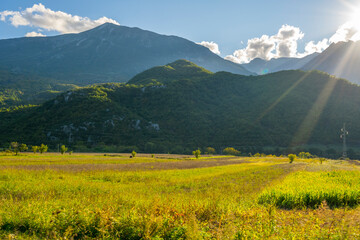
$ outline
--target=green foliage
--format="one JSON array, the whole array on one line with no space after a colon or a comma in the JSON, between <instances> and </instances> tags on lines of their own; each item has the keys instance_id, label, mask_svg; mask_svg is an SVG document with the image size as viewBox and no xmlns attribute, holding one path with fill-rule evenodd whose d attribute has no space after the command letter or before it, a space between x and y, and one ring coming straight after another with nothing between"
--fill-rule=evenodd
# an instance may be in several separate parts
<instances>
[{"instance_id":1,"label":"green foliage","mask_svg":"<svg viewBox=\"0 0 360 240\"><path fill-rule=\"evenodd\" d=\"M32 148L32 152L33 150L34 154L39 151L39 146L34 146L33 144Z\"/></svg>"},{"instance_id":2,"label":"green foliage","mask_svg":"<svg viewBox=\"0 0 360 240\"><path fill-rule=\"evenodd\" d=\"M68 149L65 145L61 145L60 150L61 154L63 154L68 151Z\"/></svg>"},{"instance_id":3,"label":"green foliage","mask_svg":"<svg viewBox=\"0 0 360 240\"><path fill-rule=\"evenodd\" d=\"M156 84L152 83L139 85L119 83L96 85L69 91L39 106L0 112L0 146L5 147L15 135L19 141L30 142L37 145L45 141L51 146L69 141L70 131L64 131L64 127L69 129L74 128L71 132L71 148L79 151L76 146L83 151L123 152L126 146L128 152L133 150L150 153L162 153L167 152L189 154L198 147L205 150L207 146L240 146L238 150L244 153L272 153L279 155L288 152L310 152L314 155L337 158L338 137L335 133L344 120L340 117L350 113L348 126L352 136L349 140L349 146L357 144L355 140L360 138L360 130L355 127L360 120L360 114L357 110L360 106L360 87L319 72L285 71L259 76L243 76L222 72L212 74L195 71L192 66L193 71L202 73L193 77L184 77L189 73L182 68L159 70L159 75L163 71L170 71L173 77L165 84ZM323 107L320 115L312 111L320 93L330 85L334 85L334 89ZM285 150L290 146L306 144L311 147L299 150ZM274 149L278 147L284 150L276 152L265 151L264 147ZM325 145L335 147L334 151L327 151ZM355 158L360 154L357 149L351 156ZM303 124L305 112L307 117L308 122ZM307 129L299 131L300 126ZM309 126L316 121L316 126ZM310 149L314 145L318 149ZM282 95L290 90L289 94Z\"/></svg>"},{"instance_id":4,"label":"green foliage","mask_svg":"<svg viewBox=\"0 0 360 240\"><path fill-rule=\"evenodd\" d=\"M300 152L298 155L298 157L302 159L306 159L313 158L313 155L308 152Z\"/></svg>"},{"instance_id":5,"label":"green foliage","mask_svg":"<svg viewBox=\"0 0 360 240\"><path fill-rule=\"evenodd\" d=\"M45 151L46 153L48 149L48 146L43 144L41 144L39 148L39 151L42 155Z\"/></svg>"},{"instance_id":6,"label":"green foliage","mask_svg":"<svg viewBox=\"0 0 360 240\"><path fill-rule=\"evenodd\" d=\"M70 84L62 84L55 80L54 79L41 77L29 74L17 74L4 70L0 70L0 107L5 107L5 108L17 106L27 104L37 104L42 103L48 100L53 98L58 95L62 92L68 90L77 88L77 86Z\"/></svg>"},{"instance_id":7,"label":"green foliage","mask_svg":"<svg viewBox=\"0 0 360 240\"><path fill-rule=\"evenodd\" d=\"M133 158L135 158L137 153L134 151L133 150L131 154Z\"/></svg>"},{"instance_id":8,"label":"green foliage","mask_svg":"<svg viewBox=\"0 0 360 240\"><path fill-rule=\"evenodd\" d=\"M293 163L297 156L294 154L290 154L288 155L289 161L289 163Z\"/></svg>"},{"instance_id":9,"label":"green foliage","mask_svg":"<svg viewBox=\"0 0 360 240\"><path fill-rule=\"evenodd\" d=\"M322 163L326 161L326 159L324 158L319 158L319 159L320 164L324 164Z\"/></svg>"},{"instance_id":10,"label":"green foliage","mask_svg":"<svg viewBox=\"0 0 360 240\"><path fill-rule=\"evenodd\" d=\"M240 151L236 150L237 149L230 147L228 147L223 150L223 154L230 155L238 156L242 153Z\"/></svg>"},{"instance_id":11,"label":"green foliage","mask_svg":"<svg viewBox=\"0 0 360 240\"><path fill-rule=\"evenodd\" d=\"M14 153L15 151L15 155L18 155L19 152L28 150L28 148L26 144L21 144L17 142L11 142L10 145L10 151L11 149Z\"/></svg>"},{"instance_id":12,"label":"green foliage","mask_svg":"<svg viewBox=\"0 0 360 240\"><path fill-rule=\"evenodd\" d=\"M192 152L192 153L195 157L197 160L201 155L201 151L198 149Z\"/></svg>"},{"instance_id":13,"label":"green foliage","mask_svg":"<svg viewBox=\"0 0 360 240\"><path fill-rule=\"evenodd\" d=\"M207 147L205 151L206 154L210 154L211 155L216 154L216 150L215 149L211 147Z\"/></svg>"}]
</instances>

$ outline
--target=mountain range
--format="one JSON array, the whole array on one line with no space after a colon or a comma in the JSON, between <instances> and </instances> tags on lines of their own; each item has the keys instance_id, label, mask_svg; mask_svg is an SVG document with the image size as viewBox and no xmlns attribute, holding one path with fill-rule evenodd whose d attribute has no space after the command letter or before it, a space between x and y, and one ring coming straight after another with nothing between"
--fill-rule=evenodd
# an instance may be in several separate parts
<instances>
[{"instance_id":1,"label":"mountain range","mask_svg":"<svg viewBox=\"0 0 360 240\"><path fill-rule=\"evenodd\" d=\"M33 74L57 79L63 82L80 85L109 82L125 82L137 74L152 67L166 64L179 59L186 59L193 62L214 72L219 71L226 71L239 74L248 75L253 74L240 65L226 60L213 53L207 48L180 37L162 35L141 29L115 25L110 23L106 23L100 26L90 30L76 34L68 34L50 37L37 37L0 40L0 67L15 73L28 74Z\"/></svg>"},{"instance_id":2,"label":"mountain range","mask_svg":"<svg viewBox=\"0 0 360 240\"><path fill-rule=\"evenodd\" d=\"M321 53L314 53L302 58L276 58L269 60L265 60L257 58L246 64L241 64L248 70L257 74L265 74L285 70L294 70L298 69L305 70L319 70L328 73L337 77L344 78L356 84L360 84L360 68L359 70L360 62L360 41L356 42L348 41L350 42L340 42L331 44L328 48Z\"/></svg>"},{"instance_id":3,"label":"mountain range","mask_svg":"<svg viewBox=\"0 0 360 240\"><path fill-rule=\"evenodd\" d=\"M210 146L215 147L218 151L227 146L237 146L244 151L250 151L255 147L285 148L305 145L320 146L325 149L329 146L341 146L338 132L345 121L349 130L349 145L355 146L359 144L360 130L356 127L360 119L360 87L345 80L335 78L327 74L316 71L306 72L297 70L285 71L259 76L246 76L223 72L213 73L185 60L180 60L165 66L153 68L137 75L127 83L110 83L91 86L68 91L37 107L27 107L0 112L0 145L5 146L11 141L17 141L29 144L37 144L44 142L54 146L60 143L66 144L77 150L105 146L119 146L119 150L133 148L149 152L173 152L190 153L192 149Z\"/></svg>"}]
</instances>

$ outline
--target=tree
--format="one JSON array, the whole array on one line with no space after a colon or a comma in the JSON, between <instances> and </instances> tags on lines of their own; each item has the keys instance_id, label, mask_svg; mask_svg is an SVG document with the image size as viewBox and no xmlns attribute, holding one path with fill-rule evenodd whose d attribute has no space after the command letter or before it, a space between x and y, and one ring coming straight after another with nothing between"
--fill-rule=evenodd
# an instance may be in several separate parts
<instances>
[{"instance_id":1,"label":"tree","mask_svg":"<svg viewBox=\"0 0 360 240\"><path fill-rule=\"evenodd\" d=\"M39 152L39 146L32 146L32 150L34 153L35 154L38 150Z\"/></svg>"},{"instance_id":2,"label":"tree","mask_svg":"<svg viewBox=\"0 0 360 240\"><path fill-rule=\"evenodd\" d=\"M68 148L64 145L63 145L60 147L60 151L62 155L63 154L68 151Z\"/></svg>"},{"instance_id":3,"label":"tree","mask_svg":"<svg viewBox=\"0 0 360 240\"><path fill-rule=\"evenodd\" d=\"M15 151L15 155L18 155L18 153L20 150L20 146L18 142L11 142L10 144L10 148L14 153Z\"/></svg>"},{"instance_id":4,"label":"tree","mask_svg":"<svg viewBox=\"0 0 360 240\"><path fill-rule=\"evenodd\" d=\"M42 153L47 152L48 148L48 146L43 144L41 144L39 148L39 151L42 155Z\"/></svg>"},{"instance_id":5,"label":"tree","mask_svg":"<svg viewBox=\"0 0 360 240\"><path fill-rule=\"evenodd\" d=\"M21 144L20 147L20 151L24 151L28 150L28 148L26 144Z\"/></svg>"},{"instance_id":6,"label":"tree","mask_svg":"<svg viewBox=\"0 0 360 240\"><path fill-rule=\"evenodd\" d=\"M137 156L135 155L138 154L134 151L133 150L131 154L133 158Z\"/></svg>"},{"instance_id":7,"label":"tree","mask_svg":"<svg viewBox=\"0 0 360 240\"><path fill-rule=\"evenodd\" d=\"M296 155L294 154L289 154L288 156L290 164L291 163L294 163L292 162L296 159Z\"/></svg>"},{"instance_id":8,"label":"tree","mask_svg":"<svg viewBox=\"0 0 360 240\"><path fill-rule=\"evenodd\" d=\"M216 153L216 150L215 149L211 147L207 147L206 149L206 153L212 155Z\"/></svg>"},{"instance_id":9,"label":"tree","mask_svg":"<svg viewBox=\"0 0 360 240\"><path fill-rule=\"evenodd\" d=\"M198 149L192 152L192 154L198 159L200 157L201 153L202 152Z\"/></svg>"},{"instance_id":10,"label":"tree","mask_svg":"<svg viewBox=\"0 0 360 240\"><path fill-rule=\"evenodd\" d=\"M231 147L228 147L224 149L223 152L224 154L229 155L234 155L236 156L241 154L241 152Z\"/></svg>"},{"instance_id":11,"label":"tree","mask_svg":"<svg viewBox=\"0 0 360 240\"><path fill-rule=\"evenodd\" d=\"M298 154L299 158L303 159L307 159L312 158L312 155L308 152L301 152Z\"/></svg>"},{"instance_id":12,"label":"tree","mask_svg":"<svg viewBox=\"0 0 360 240\"><path fill-rule=\"evenodd\" d=\"M28 148L26 144L20 144L17 142L11 142L10 146L10 150L11 148L14 153L15 151L15 155L19 155L17 154L22 151L26 151Z\"/></svg>"}]
</instances>

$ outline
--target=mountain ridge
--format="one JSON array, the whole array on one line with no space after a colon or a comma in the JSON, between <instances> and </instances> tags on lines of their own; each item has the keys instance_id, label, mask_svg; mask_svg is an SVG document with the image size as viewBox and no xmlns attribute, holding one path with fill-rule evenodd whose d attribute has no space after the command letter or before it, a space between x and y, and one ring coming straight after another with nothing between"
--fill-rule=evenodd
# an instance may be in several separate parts
<instances>
[{"instance_id":1,"label":"mountain ridge","mask_svg":"<svg viewBox=\"0 0 360 240\"><path fill-rule=\"evenodd\" d=\"M126 82L137 74L152 67L166 64L181 59L187 59L214 72L219 71L227 71L247 75L252 74L240 65L228 61L213 53L207 48L180 37L163 35L138 28L133 28L107 23L92 29L76 34L70 34L48 37L22 38L0 40L0 66L19 73L31 73L47 77L51 77L74 84L83 85L105 82Z\"/></svg>"}]
</instances>

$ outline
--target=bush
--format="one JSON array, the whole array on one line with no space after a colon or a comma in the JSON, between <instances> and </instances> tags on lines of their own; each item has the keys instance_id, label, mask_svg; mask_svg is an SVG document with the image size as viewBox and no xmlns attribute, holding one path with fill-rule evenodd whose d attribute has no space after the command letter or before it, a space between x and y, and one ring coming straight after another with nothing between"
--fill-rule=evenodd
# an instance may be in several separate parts
<instances>
[{"instance_id":1,"label":"bush","mask_svg":"<svg viewBox=\"0 0 360 240\"><path fill-rule=\"evenodd\" d=\"M231 147L228 147L224 149L223 152L224 154L229 155L239 156L241 153L241 152Z\"/></svg>"},{"instance_id":2,"label":"bush","mask_svg":"<svg viewBox=\"0 0 360 240\"><path fill-rule=\"evenodd\" d=\"M289 154L288 156L290 164L291 163L293 163L296 158L296 155L294 154Z\"/></svg>"},{"instance_id":3,"label":"bush","mask_svg":"<svg viewBox=\"0 0 360 240\"><path fill-rule=\"evenodd\" d=\"M133 150L131 154L133 158L137 156L135 155L138 154L134 151Z\"/></svg>"},{"instance_id":4,"label":"bush","mask_svg":"<svg viewBox=\"0 0 360 240\"><path fill-rule=\"evenodd\" d=\"M198 159L200 157L201 153L202 152L198 149L192 152L192 154Z\"/></svg>"}]
</instances>

